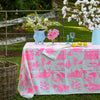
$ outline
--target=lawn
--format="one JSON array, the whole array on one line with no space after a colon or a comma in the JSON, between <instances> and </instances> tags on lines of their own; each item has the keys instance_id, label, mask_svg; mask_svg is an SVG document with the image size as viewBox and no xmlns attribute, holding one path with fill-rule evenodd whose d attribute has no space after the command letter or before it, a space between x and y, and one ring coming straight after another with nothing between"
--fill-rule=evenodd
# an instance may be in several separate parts
<instances>
[{"instance_id":1,"label":"lawn","mask_svg":"<svg viewBox=\"0 0 100 100\"><path fill-rule=\"evenodd\" d=\"M80 41L83 42L88 41L86 42L91 42L91 38L92 34L87 28L80 26L79 27L76 21L73 21L69 23L66 21L64 21L64 41L62 41L62 36L63 30L62 32L63 27L62 26L58 27L60 28L60 33L61 41L59 42L66 42L66 35L70 33L70 32L74 32L76 33L75 36L74 41L76 42ZM33 97L35 98L29 99L28 100L99 100L100 96L99 94L76 94L72 95L48 95L39 96L37 95ZM18 71L17 84L18 86L19 76L20 70L21 60L21 56L19 57L12 57L8 58L9 61L16 62L18 65L18 69L17 69ZM22 49L24 45L26 43L24 42L22 43L20 43L23 44L23 45L18 46L20 45L15 46L13 45L8 46L8 51L16 52L18 51L22 52ZM18 91L17 90L16 98L12 100L27 100L27 99L24 98L19 95ZM49 41L47 39L46 38L45 42ZM4 47L2 47L2 50L4 50ZM57 41L58 41L58 39L54 40ZM57 27L52 27L55 28Z\"/></svg>"}]
</instances>

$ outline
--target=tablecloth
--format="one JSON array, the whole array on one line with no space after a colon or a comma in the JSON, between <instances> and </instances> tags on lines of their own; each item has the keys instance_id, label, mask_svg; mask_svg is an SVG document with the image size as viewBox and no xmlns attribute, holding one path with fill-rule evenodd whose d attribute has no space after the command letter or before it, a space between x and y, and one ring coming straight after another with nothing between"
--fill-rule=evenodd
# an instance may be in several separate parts
<instances>
[{"instance_id":1,"label":"tablecloth","mask_svg":"<svg viewBox=\"0 0 100 100\"><path fill-rule=\"evenodd\" d=\"M80 46L82 47L71 47L66 45L66 43L55 43L55 45L51 45L51 43L44 43L44 45L38 44L37 45L32 42L27 42L24 47L23 49L22 56L20 74L18 86L18 90L21 96L25 97L26 98L32 98L35 94L38 95L60 94L72 94L91 93L100 93L100 45L93 45L90 43L89 42L87 47Z\"/></svg>"}]
</instances>

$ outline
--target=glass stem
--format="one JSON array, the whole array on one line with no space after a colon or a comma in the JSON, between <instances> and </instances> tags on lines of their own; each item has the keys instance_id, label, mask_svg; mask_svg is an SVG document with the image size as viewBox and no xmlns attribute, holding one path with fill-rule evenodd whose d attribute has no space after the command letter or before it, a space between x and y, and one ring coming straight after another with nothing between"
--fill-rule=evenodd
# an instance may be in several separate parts
<instances>
[{"instance_id":1,"label":"glass stem","mask_svg":"<svg viewBox=\"0 0 100 100\"><path fill-rule=\"evenodd\" d=\"M68 45L69 44L69 40L67 40Z\"/></svg>"},{"instance_id":2,"label":"glass stem","mask_svg":"<svg viewBox=\"0 0 100 100\"><path fill-rule=\"evenodd\" d=\"M54 44L54 38L52 41L52 44Z\"/></svg>"},{"instance_id":3,"label":"glass stem","mask_svg":"<svg viewBox=\"0 0 100 100\"><path fill-rule=\"evenodd\" d=\"M73 37L72 39L72 44L73 42Z\"/></svg>"}]
</instances>

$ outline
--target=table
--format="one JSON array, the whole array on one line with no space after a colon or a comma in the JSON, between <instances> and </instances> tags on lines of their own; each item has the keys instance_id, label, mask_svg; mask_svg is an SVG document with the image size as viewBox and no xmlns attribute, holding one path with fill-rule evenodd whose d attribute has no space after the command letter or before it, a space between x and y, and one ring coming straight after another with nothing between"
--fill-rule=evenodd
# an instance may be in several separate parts
<instances>
[{"instance_id":1,"label":"table","mask_svg":"<svg viewBox=\"0 0 100 100\"><path fill-rule=\"evenodd\" d=\"M35 94L38 95L60 94L72 94L91 93L100 93L100 45L93 45L90 43L89 42L87 47L70 47L65 44L67 43L55 43L55 45L51 45L51 43L44 43L44 45L37 45L32 42L27 42L23 48L21 65L19 81L18 86L18 90L21 96L25 97L26 98L32 98Z\"/></svg>"}]
</instances>

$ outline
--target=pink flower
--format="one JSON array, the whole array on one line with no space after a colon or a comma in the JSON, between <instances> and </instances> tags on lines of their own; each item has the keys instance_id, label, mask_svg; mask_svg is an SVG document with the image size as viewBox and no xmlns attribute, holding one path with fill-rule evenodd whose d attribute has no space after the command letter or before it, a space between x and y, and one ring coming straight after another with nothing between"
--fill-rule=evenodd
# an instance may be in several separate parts
<instances>
[{"instance_id":1,"label":"pink flower","mask_svg":"<svg viewBox=\"0 0 100 100\"><path fill-rule=\"evenodd\" d=\"M52 33L48 33L47 38L51 40L53 40L55 38Z\"/></svg>"},{"instance_id":2,"label":"pink flower","mask_svg":"<svg viewBox=\"0 0 100 100\"><path fill-rule=\"evenodd\" d=\"M52 31L52 33L55 38L59 35L59 31L55 29Z\"/></svg>"},{"instance_id":3,"label":"pink flower","mask_svg":"<svg viewBox=\"0 0 100 100\"><path fill-rule=\"evenodd\" d=\"M53 30L50 29L48 32L47 38L51 40L53 40L59 35L59 31L55 29Z\"/></svg>"},{"instance_id":4,"label":"pink flower","mask_svg":"<svg viewBox=\"0 0 100 100\"><path fill-rule=\"evenodd\" d=\"M52 29L51 29L47 31L49 32L47 33L52 33Z\"/></svg>"}]
</instances>

